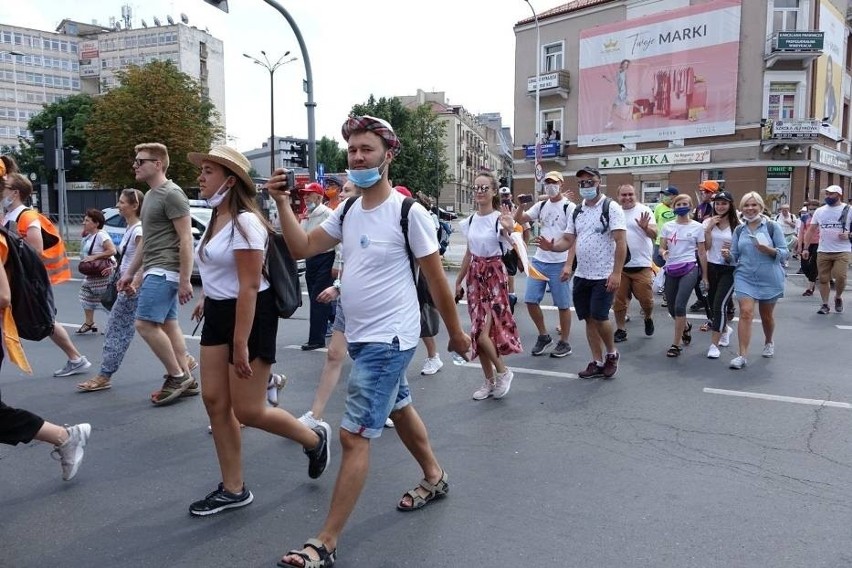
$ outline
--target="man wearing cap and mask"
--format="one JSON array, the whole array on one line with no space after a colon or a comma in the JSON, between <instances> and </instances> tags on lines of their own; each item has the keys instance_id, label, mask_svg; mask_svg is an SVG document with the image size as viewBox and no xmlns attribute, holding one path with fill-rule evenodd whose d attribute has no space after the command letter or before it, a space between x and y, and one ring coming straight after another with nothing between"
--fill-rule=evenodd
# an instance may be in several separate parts
<instances>
[{"instance_id":1,"label":"man wearing cap and mask","mask_svg":"<svg viewBox=\"0 0 852 568\"><path fill-rule=\"evenodd\" d=\"M600 189L600 176L597 169L585 166L577 172L579 192L583 201L577 206L578 211L569 216L565 232L557 239L552 240L543 236L538 239L539 248L550 251L576 249L577 264L573 287L573 302L578 319L586 321L586 334L593 359L585 370L579 372L579 377L586 379L600 377L611 379L617 374L619 355L615 348L613 328L609 320L609 312L612 306L615 292L619 289L627 252L625 215L619 204L603 195Z\"/></svg>"},{"instance_id":2,"label":"man wearing cap and mask","mask_svg":"<svg viewBox=\"0 0 852 568\"><path fill-rule=\"evenodd\" d=\"M852 211L842 201L843 189L836 185L831 185L825 189L825 204L814 212L805 236L805 242L811 242L818 226L819 232L817 263L819 292L823 303L817 313L824 315L830 313L829 303L830 282L833 278L835 284L835 312L840 313L844 308L842 297L845 287L851 249L850 240L850 223L852 223ZM802 253L802 258L807 260L811 254L806 248Z\"/></svg>"},{"instance_id":3,"label":"man wearing cap and mask","mask_svg":"<svg viewBox=\"0 0 852 568\"><path fill-rule=\"evenodd\" d=\"M698 205L696 207L693 213L693 219L699 222L703 222L707 218L714 215L712 200L713 195L719 191L719 184L714 180L705 180L700 183L696 195Z\"/></svg>"},{"instance_id":4,"label":"man wearing cap and mask","mask_svg":"<svg viewBox=\"0 0 852 568\"><path fill-rule=\"evenodd\" d=\"M655 222L658 228L658 235L654 243L653 256L654 263L661 268L665 265L665 261L659 253L660 235L663 226L667 223L675 219L676 216L670 206L672 198L680 193L677 187L669 186L660 192L660 201L654 208L654 212Z\"/></svg>"},{"instance_id":5,"label":"man wearing cap and mask","mask_svg":"<svg viewBox=\"0 0 852 568\"><path fill-rule=\"evenodd\" d=\"M336 209L340 202L340 195L342 187L341 182L336 177L330 176L325 177L325 196L327 200L326 206L332 210Z\"/></svg>"},{"instance_id":6,"label":"man wearing cap and mask","mask_svg":"<svg viewBox=\"0 0 852 568\"><path fill-rule=\"evenodd\" d=\"M411 396L405 374L420 337L420 308L401 222L404 197L388 183L388 169L401 149L399 139L386 121L368 116L351 116L343 125L342 134L348 145L348 179L363 190L342 219L346 207L340 207L321 225L306 235L287 205L287 172L279 168L269 182L270 193L281 206L283 234L295 257L312 256L341 242L346 263L340 283L341 303L346 319L345 333L352 362L340 438L343 454L328 516L317 538L308 540L302 549L289 551L280 561L279 566L332 565L336 558L338 539L367 479L371 439L380 437L389 414L402 441L421 467L424 480L403 495L396 508L403 511L415 511L448 494L448 476L432 451L426 427L411 403ZM465 356L471 347L471 338L464 333L440 258L434 226L426 210L416 202L407 213L407 233L411 253L428 283L433 300L449 334L448 349Z\"/></svg>"},{"instance_id":7,"label":"man wearing cap and mask","mask_svg":"<svg viewBox=\"0 0 852 568\"><path fill-rule=\"evenodd\" d=\"M524 300L530 316L538 331L538 338L531 352L533 356L543 355L544 351L553 341L547 330L540 305L544 297L547 285L549 284L553 302L559 313L559 328L560 338L549 356L560 358L572 354L572 349L568 341L570 333L571 319L571 268L574 257L573 249L557 252L538 249L530 261L532 266L542 274L548 277L547 281L528 278ZM515 222L521 224L538 221L541 228L541 235L552 241L564 233L568 218L572 215L575 205L562 195L563 175L557 171L550 171L545 176L544 183L545 199L538 201L526 212L520 202L514 214Z\"/></svg>"},{"instance_id":8,"label":"man wearing cap and mask","mask_svg":"<svg viewBox=\"0 0 852 568\"><path fill-rule=\"evenodd\" d=\"M307 351L325 347L325 338L328 327L333 320L334 310L330 303L319 302L317 298L321 292L333 284L334 280L333 269L335 254L334 248L305 259L305 278L310 302L309 331L308 341L302 345L300 349ZM303 229L308 232L321 225L331 214L332 210L322 203L325 191L319 183L314 182L306 185L300 192L306 207L306 216L302 223Z\"/></svg>"}]
</instances>

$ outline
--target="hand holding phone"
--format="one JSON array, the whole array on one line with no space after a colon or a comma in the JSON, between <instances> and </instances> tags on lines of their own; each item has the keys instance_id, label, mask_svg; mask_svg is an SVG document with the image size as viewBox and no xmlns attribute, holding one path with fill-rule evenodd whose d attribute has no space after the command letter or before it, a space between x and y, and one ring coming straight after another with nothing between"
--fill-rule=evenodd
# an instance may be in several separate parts
<instances>
[{"instance_id":1,"label":"hand holding phone","mask_svg":"<svg viewBox=\"0 0 852 568\"><path fill-rule=\"evenodd\" d=\"M522 194L518 196L518 202L524 204L528 204L533 202L533 196L529 194Z\"/></svg>"}]
</instances>

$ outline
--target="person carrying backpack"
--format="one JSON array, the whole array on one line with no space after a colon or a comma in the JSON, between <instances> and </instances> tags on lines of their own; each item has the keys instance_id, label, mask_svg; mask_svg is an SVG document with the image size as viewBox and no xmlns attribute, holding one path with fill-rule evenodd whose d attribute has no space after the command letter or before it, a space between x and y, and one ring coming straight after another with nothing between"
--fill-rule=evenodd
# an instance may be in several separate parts
<instances>
[{"instance_id":1,"label":"person carrying backpack","mask_svg":"<svg viewBox=\"0 0 852 568\"><path fill-rule=\"evenodd\" d=\"M70 270L63 242L56 228L47 218L24 204L30 199L33 189L29 180L17 171L17 165L7 156L3 156L4 170L9 170L5 176L2 195L2 204L6 214L4 224L19 235L23 239L41 256L53 285L70 280ZM52 374L56 377L64 377L84 372L92 364L78 350L63 327L54 323L53 332L48 336L65 354L68 360L63 368L57 370Z\"/></svg>"}]
</instances>

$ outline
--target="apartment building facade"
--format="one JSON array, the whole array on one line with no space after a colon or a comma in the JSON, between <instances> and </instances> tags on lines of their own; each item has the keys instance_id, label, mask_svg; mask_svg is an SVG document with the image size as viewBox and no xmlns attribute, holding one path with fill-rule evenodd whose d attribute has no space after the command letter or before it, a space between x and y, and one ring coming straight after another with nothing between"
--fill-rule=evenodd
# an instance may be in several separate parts
<instances>
[{"instance_id":1,"label":"apartment building facade","mask_svg":"<svg viewBox=\"0 0 852 568\"><path fill-rule=\"evenodd\" d=\"M633 184L646 203L657 201L661 189L673 185L692 193L703 179L716 179L737 198L752 189L764 195L771 210L788 201L797 209L805 198L819 198L819 190L834 183L841 186L850 198L850 96L852 89L848 0L576 0L537 15L542 43L537 43L535 17L516 23L515 131L519 144L515 151L515 186L526 192L536 187L536 89L540 107L539 160L541 171L557 169L571 175L586 164L599 168L610 193L623 183ZM536 74L536 56L540 46L542 66Z\"/></svg>"}]
</instances>

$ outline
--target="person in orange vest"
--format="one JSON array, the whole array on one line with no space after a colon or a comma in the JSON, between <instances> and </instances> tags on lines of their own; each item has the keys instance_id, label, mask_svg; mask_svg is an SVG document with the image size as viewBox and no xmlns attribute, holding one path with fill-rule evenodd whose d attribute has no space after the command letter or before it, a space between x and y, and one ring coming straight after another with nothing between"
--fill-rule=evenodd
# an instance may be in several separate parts
<instances>
[{"instance_id":1,"label":"person in orange vest","mask_svg":"<svg viewBox=\"0 0 852 568\"><path fill-rule=\"evenodd\" d=\"M29 411L8 406L0 399L0 443L11 445L37 440L53 444L61 463L62 477L66 481L71 479L76 475L84 455L84 449L91 432L91 424L85 423L65 427L49 422ZM3 314L2 321L2 333L8 349L11 360L25 371L31 371L18 341L16 329L11 314L11 291L9 279L16 278L15 274L7 275L6 270L0 270L0 310ZM8 246L4 237L0 234L0 261L5 265L7 258ZM0 182L6 169L4 163L0 161ZM3 349L0 349L0 364L3 359Z\"/></svg>"},{"instance_id":2,"label":"person in orange vest","mask_svg":"<svg viewBox=\"0 0 852 568\"><path fill-rule=\"evenodd\" d=\"M4 170L8 172L3 178L2 203L5 214L4 224L11 230L16 230L22 239L32 246L44 261L52 284L57 284L71 279L70 268L63 242L55 226L43 216L25 204L32 194L33 188L28 179L17 171L17 166L9 156L2 156ZM78 351L63 326L54 324L54 328L50 338L65 354L68 360L63 368L57 370L52 374L56 377L64 377L84 372L92 364Z\"/></svg>"}]
</instances>

